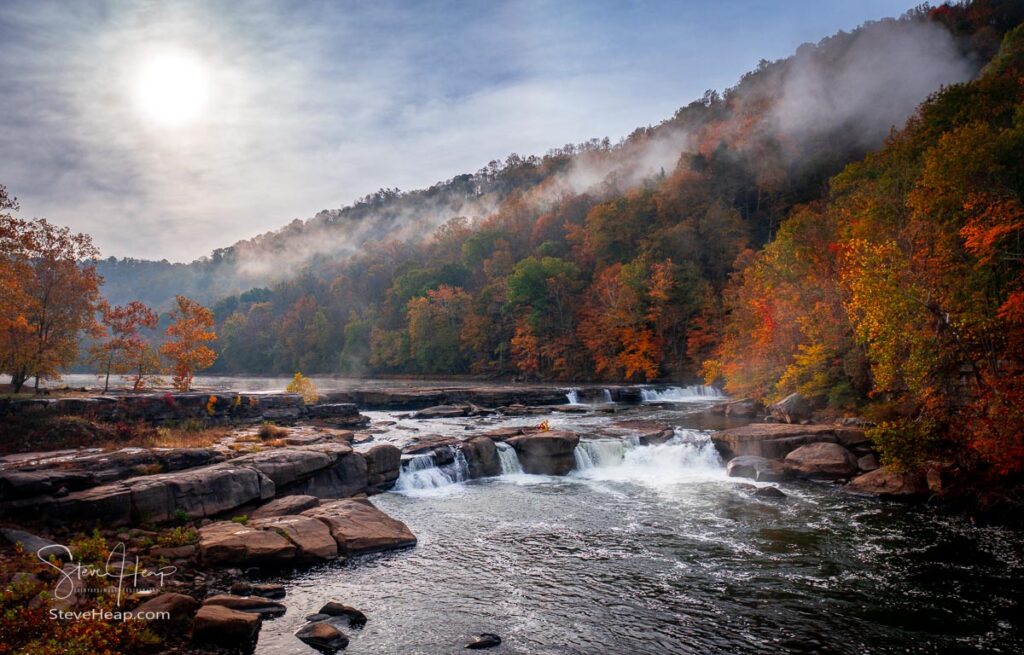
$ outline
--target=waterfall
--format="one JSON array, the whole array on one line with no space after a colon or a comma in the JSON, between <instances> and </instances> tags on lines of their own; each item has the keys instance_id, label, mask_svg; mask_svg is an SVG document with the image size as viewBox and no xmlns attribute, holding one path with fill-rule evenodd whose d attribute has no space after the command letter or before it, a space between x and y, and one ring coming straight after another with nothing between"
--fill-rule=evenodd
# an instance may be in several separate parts
<instances>
[{"instance_id":1,"label":"waterfall","mask_svg":"<svg viewBox=\"0 0 1024 655\"><path fill-rule=\"evenodd\" d=\"M624 459L627 449L636 445L624 439L603 439L590 441L581 441L577 446L574 452L576 463L576 468L582 470L605 466L619 465Z\"/></svg>"},{"instance_id":2,"label":"waterfall","mask_svg":"<svg viewBox=\"0 0 1024 655\"><path fill-rule=\"evenodd\" d=\"M435 489L446 487L467 480L469 475L468 463L461 450L452 446L448 446L453 452L454 460L450 463L440 466L436 465L433 455L429 453L417 455L403 460L398 480L395 482L394 490L400 492Z\"/></svg>"},{"instance_id":3,"label":"waterfall","mask_svg":"<svg viewBox=\"0 0 1024 655\"><path fill-rule=\"evenodd\" d=\"M586 479L637 483L649 486L661 486L693 481L725 478L725 472L721 459L710 438L710 432L677 428L674 437L661 445L640 446L638 439L606 439L581 441L575 450L576 468L572 475Z\"/></svg>"},{"instance_id":4,"label":"waterfall","mask_svg":"<svg viewBox=\"0 0 1024 655\"><path fill-rule=\"evenodd\" d=\"M584 402L581 396L581 390L577 388L572 388L565 394L569 404L574 405L586 405L591 403ZM605 388L601 390L600 401L602 403L609 404L614 402L610 390ZM591 396L593 394L587 394Z\"/></svg>"},{"instance_id":5,"label":"waterfall","mask_svg":"<svg viewBox=\"0 0 1024 655\"><path fill-rule=\"evenodd\" d=\"M501 475L518 474L523 473L522 467L515 449L511 446L503 442L499 442L494 445L496 445L501 466Z\"/></svg>"},{"instance_id":6,"label":"waterfall","mask_svg":"<svg viewBox=\"0 0 1024 655\"><path fill-rule=\"evenodd\" d=\"M697 402L725 398L721 391L712 386L702 385L692 385L684 387L670 387L663 390L647 389L641 389L641 397L644 402Z\"/></svg>"}]
</instances>

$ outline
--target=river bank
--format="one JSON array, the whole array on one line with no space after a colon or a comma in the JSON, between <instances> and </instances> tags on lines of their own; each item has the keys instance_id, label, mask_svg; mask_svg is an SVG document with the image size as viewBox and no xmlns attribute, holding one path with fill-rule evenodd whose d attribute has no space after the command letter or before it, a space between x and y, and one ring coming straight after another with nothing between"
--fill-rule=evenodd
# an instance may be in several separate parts
<instances>
[{"instance_id":1,"label":"river bank","mask_svg":"<svg viewBox=\"0 0 1024 655\"><path fill-rule=\"evenodd\" d=\"M350 430L319 425L304 417L264 438L257 427L240 426L207 450L211 460L169 471L184 454L162 451L161 471L137 452L68 453L0 459L5 518L24 508L23 524L55 540L71 538L70 525L85 527L103 512L101 537L111 546L124 536L132 553L182 570L173 592L191 597L190 617L203 603L258 615L256 651L267 654L312 652L294 633L329 628L350 639L352 652L458 653L472 636L486 631L503 636L496 652L662 652L674 649L756 651L764 643L791 650L801 644L825 652L858 652L883 640L897 650L923 635L939 644L990 648L999 640L1020 643L1020 626L1013 622L982 635L979 626L1020 605L1021 597L1003 583L1020 575L1021 539L1013 530L976 527L923 505L881 502L849 493L840 483L868 473L870 448L857 426L762 424L728 414L718 393L704 387L563 390L560 405L509 404L492 407L463 402L425 408L414 393L405 409L357 409L361 425ZM966 545L969 563L954 563L946 546L935 551L935 567L963 566L1000 591L998 597L954 593L897 573L911 552L932 540ZM885 596L884 588L904 588L911 596L928 599L925 611L900 602L889 607L898 618L886 621L846 599ZM790 458L801 447L841 447L839 465ZM365 628L318 611L329 601L356 607L367 616ZM270 584L284 599L247 601L239 584ZM818 603L848 617L842 621L803 615ZM858 632L836 645L830 635L855 625ZM916 625L919 610L948 617ZM701 624L715 615L728 619L713 630ZM958 637L943 623L959 612ZM439 607L459 620L437 623ZM61 480L82 485L89 485L61 492ZM583 608L583 618L564 612L563 607Z\"/></svg>"}]
</instances>

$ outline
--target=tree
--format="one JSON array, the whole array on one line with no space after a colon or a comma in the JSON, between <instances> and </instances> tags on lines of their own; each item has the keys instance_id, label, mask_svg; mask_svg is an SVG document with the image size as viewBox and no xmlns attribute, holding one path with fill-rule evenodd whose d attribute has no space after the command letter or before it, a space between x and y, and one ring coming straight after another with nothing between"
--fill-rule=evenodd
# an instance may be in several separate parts
<instances>
[{"instance_id":1,"label":"tree","mask_svg":"<svg viewBox=\"0 0 1024 655\"><path fill-rule=\"evenodd\" d=\"M173 383L176 388L182 391L190 390L195 373L211 366L217 358L216 354L206 343L216 340L213 315L210 310L197 302L179 294L176 298L176 309L171 312L172 323L167 327L166 334L171 340L161 345L160 352L171 361L171 369L174 375Z\"/></svg>"},{"instance_id":2,"label":"tree","mask_svg":"<svg viewBox=\"0 0 1024 655\"><path fill-rule=\"evenodd\" d=\"M155 329L159 321L157 313L140 301L133 301L124 306L111 306L105 301L101 301L99 308L105 336L90 348L90 359L99 365L100 373L104 375L104 392L108 391L111 373L123 374L135 371L133 389L137 391L143 383L152 359L147 352L151 352L151 348L139 332L140 328Z\"/></svg>"},{"instance_id":3,"label":"tree","mask_svg":"<svg viewBox=\"0 0 1024 655\"><path fill-rule=\"evenodd\" d=\"M3 317L0 321L0 370L10 374L15 392L20 391L26 380L34 376L37 391L40 380L59 376L59 370L73 363L78 356L78 336L83 331L96 332L95 312L101 278L97 275L95 266L82 263L99 255L88 235L72 233L68 228L55 226L44 219L28 221L16 218L9 213L0 213L0 274L3 280ZM16 209L17 203L0 186L0 211Z\"/></svg>"},{"instance_id":4,"label":"tree","mask_svg":"<svg viewBox=\"0 0 1024 655\"><path fill-rule=\"evenodd\" d=\"M303 376L301 372L296 372L286 389L290 393L297 393L301 395L305 404L311 404L317 402L319 395L318 390L315 384L310 378Z\"/></svg>"},{"instance_id":5,"label":"tree","mask_svg":"<svg viewBox=\"0 0 1024 655\"><path fill-rule=\"evenodd\" d=\"M425 296L408 300L407 316L410 354L418 369L424 372L460 372L464 367L460 337L463 320L469 312L470 296L462 289L442 284L439 288L428 291Z\"/></svg>"}]
</instances>

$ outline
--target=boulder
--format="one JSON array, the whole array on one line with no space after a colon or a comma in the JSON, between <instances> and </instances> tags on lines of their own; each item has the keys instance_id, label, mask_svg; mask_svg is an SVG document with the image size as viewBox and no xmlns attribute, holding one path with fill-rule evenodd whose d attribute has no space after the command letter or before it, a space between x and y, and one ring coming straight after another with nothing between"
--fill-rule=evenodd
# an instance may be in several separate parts
<instances>
[{"instance_id":1,"label":"boulder","mask_svg":"<svg viewBox=\"0 0 1024 655\"><path fill-rule=\"evenodd\" d=\"M280 599L286 597L286 589L283 585L270 583L254 584L244 581L240 581L232 584L230 588L230 594L234 596L258 596L271 599Z\"/></svg>"},{"instance_id":2,"label":"boulder","mask_svg":"<svg viewBox=\"0 0 1024 655\"><path fill-rule=\"evenodd\" d=\"M899 472L884 466L875 470L856 477L846 487L849 491L883 497L908 499L924 497L930 493L927 479L924 473L919 471L907 472Z\"/></svg>"},{"instance_id":3,"label":"boulder","mask_svg":"<svg viewBox=\"0 0 1024 655\"><path fill-rule=\"evenodd\" d=\"M731 459L727 465L727 474L731 477L740 477L753 479L759 481L780 481L790 477L785 465L780 460L772 460L762 457L745 455Z\"/></svg>"},{"instance_id":4,"label":"boulder","mask_svg":"<svg viewBox=\"0 0 1024 655\"><path fill-rule=\"evenodd\" d=\"M849 448L857 448L868 443L862 429L833 425L796 425L772 423L758 423L719 431L712 433L711 439L724 458L730 458L742 455L753 455L773 459L781 459L797 448L810 443L825 442L838 443Z\"/></svg>"},{"instance_id":5,"label":"boulder","mask_svg":"<svg viewBox=\"0 0 1024 655\"><path fill-rule=\"evenodd\" d=\"M254 468L225 463L173 473L147 476L127 480L122 483L130 495L131 518L135 522L167 522L175 519L180 510L193 518L201 518L224 513L255 501L268 500L274 496L276 488L273 480ZM90 508L80 507L81 516L96 517ZM72 494L64 501L68 501L76 494ZM98 487L94 491L104 488Z\"/></svg>"},{"instance_id":6,"label":"boulder","mask_svg":"<svg viewBox=\"0 0 1024 655\"><path fill-rule=\"evenodd\" d=\"M482 633L465 645L465 649L486 649L498 646L502 643L501 637L493 633Z\"/></svg>"},{"instance_id":7,"label":"boulder","mask_svg":"<svg viewBox=\"0 0 1024 655\"><path fill-rule=\"evenodd\" d=\"M476 436L462 443L461 448L468 464L470 478L491 477L501 474L501 464L494 441L484 436Z\"/></svg>"},{"instance_id":8,"label":"boulder","mask_svg":"<svg viewBox=\"0 0 1024 655\"><path fill-rule=\"evenodd\" d=\"M165 612L169 615L171 622L183 619L190 619L200 607L200 603L193 597L183 594L170 592L168 593L161 593L139 605L134 611L135 614L151 613L161 613Z\"/></svg>"},{"instance_id":9,"label":"boulder","mask_svg":"<svg viewBox=\"0 0 1024 655\"><path fill-rule=\"evenodd\" d=\"M367 491L367 461L361 454L353 451L351 447L343 443L325 443L306 447L309 449L327 453L335 457L334 464L316 472L308 478L291 484L280 491L282 495L298 494L314 496L320 498L347 498Z\"/></svg>"},{"instance_id":10,"label":"boulder","mask_svg":"<svg viewBox=\"0 0 1024 655\"><path fill-rule=\"evenodd\" d=\"M766 486L764 487L760 487L753 490L752 495L759 498L780 499L788 496L778 488L773 486Z\"/></svg>"},{"instance_id":11,"label":"boulder","mask_svg":"<svg viewBox=\"0 0 1024 655\"><path fill-rule=\"evenodd\" d=\"M202 644L213 644L243 650L251 650L255 643L260 629L262 620L261 615L234 610L225 606L213 604L200 607L193 622L192 641Z\"/></svg>"},{"instance_id":12,"label":"boulder","mask_svg":"<svg viewBox=\"0 0 1024 655\"><path fill-rule=\"evenodd\" d=\"M509 438L505 441L516 450L525 473L553 475L567 475L575 466L574 451L579 442L579 436L573 432L548 430Z\"/></svg>"},{"instance_id":13,"label":"boulder","mask_svg":"<svg viewBox=\"0 0 1024 655\"><path fill-rule=\"evenodd\" d=\"M363 612L353 607L336 602L330 601L319 610L318 614L333 617L343 617L348 619L350 627L358 627L366 624L367 618Z\"/></svg>"},{"instance_id":14,"label":"boulder","mask_svg":"<svg viewBox=\"0 0 1024 655\"><path fill-rule=\"evenodd\" d=\"M389 489L394 485L400 473L401 451L396 446L389 444L376 444L360 452L366 461L367 479L367 493L380 493Z\"/></svg>"},{"instance_id":15,"label":"boulder","mask_svg":"<svg viewBox=\"0 0 1024 655\"><path fill-rule=\"evenodd\" d=\"M863 472L870 472L878 469L880 465L876 456L870 453L858 458L858 468Z\"/></svg>"},{"instance_id":16,"label":"boulder","mask_svg":"<svg viewBox=\"0 0 1024 655\"><path fill-rule=\"evenodd\" d=\"M199 529L199 547L200 559L203 563L232 566L242 566L252 564L284 564L295 560L297 547L282 535L272 530L261 530L229 521L222 521L209 524Z\"/></svg>"},{"instance_id":17,"label":"boulder","mask_svg":"<svg viewBox=\"0 0 1024 655\"><path fill-rule=\"evenodd\" d=\"M755 418L764 414L764 407L760 402L747 398L716 404L709 410L711 413L723 415L736 418Z\"/></svg>"},{"instance_id":18,"label":"boulder","mask_svg":"<svg viewBox=\"0 0 1024 655\"><path fill-rule=\"evenodd\" d=\"M404 523L395 519L380 511L367 500L350 499L327 502L318 507L305 511L303 515L315 518L326 524L338 546L339 553L347 555L406 547L416 545L416 538Z\"/></svg>"},{"instance_id":19,"label":"boulder","mask_svg":"<svg viewBox=\"0 0 1024 655\"><path fill-rule=\"evenodd\" d=\"M770 405L769 412L772 417L786 423L798 423L810 419L811 415L811 407L809 402L799 393L792 393L777 403Z\"/></svg>"},{"instance_id":20,"label":"boulder","mask_svg":"<svg viewBox=\"0 0 1024 655\"><path fill-rule=\"evenodd\" d=\"M315 559L328 560L337 558L337 545L328 528L323 522L308 516L293 515L251 520L248 525L257 529L274 531L284 537L297 548L296 558L304 559Z\"/></svg>"},{"instance_id":21,"label":"boulder","mask_svg":"<svg viewBox=\"0 0 1024 655\"><path fill-rule=\"evenodd\" d=\"M438 405L420 410L413 413L411 418L416 419L423 419L446 418L462 417L471 415L472 410L470 405Z\"/></svg>"},{"instance_id":22,"label":"boulder","mask_svg":"<svg viewBox=\"0 0 1024 655\"><path fill-rule=\"evenodd\" d=\"M325 620L306 624L295 633L296 637L311 647L322 652L333 652L346 648L349 643L348 637Z\"/></svg>"},{"instance_id":23,"label":"boulder","mask_svg":"<svg viewBox=\"0 0 1024 655\"><path fill-rule=\"evenodd\" d=\"M787 455L785 461L786 467L800 477L821 478L844 478L853 476L858 472L857 459L849 450L839 444L826 442L803 445Z\"/></svg>"},{"instance_id":24,"label":"boulder","mask_svg":"<svg viewBox=\"0 0 1024 655\"><path fill-rule=\"evenodd\" d=\"M306 479L316 472L335 464L337 458L327 453L305 448L276 448L236 458L231 462L237 466L244 466L253 468L270 478L277 487L284 487L300 480Z\"/></svg>"},{"instance_id":25,"label":"boulder","mask_svg":"<svg viewBox=\"0 0 1024 655\"><path fill-rule=\"evenodd\" d=\"M20 544L26 552L34 556L39 554L48 559L52 556L56 556L60 560L65 560L71 557L67 549L54 542L21 530L10 528L0 528L0 533L10 544Z\"/></svg>"},{"instance_id":26,"label":"boulder","mask_svg":"<svg viewBox=\"0 0 1024 655\"><path fill-rule=\"evenodd\" d=\"M258 614L266 618L278 617L286 613L286 608L283 604L263 597L253 596L238 596L230 594L220 594L207 598L203 602L203 606L222 606L238 611Z\"/></svg>"},{"instance_id":27,"label":"boulder","mask_svg":"<svg viewBox=\"0 0 1024 655\"><path fill-rule=\"evenodd\" d=\"M289 495L274 499L250 513L250 518L257 519L298 514L306 510L319 505L320 501L318 498L306 495Z\"/></svg>"}]
</instances>

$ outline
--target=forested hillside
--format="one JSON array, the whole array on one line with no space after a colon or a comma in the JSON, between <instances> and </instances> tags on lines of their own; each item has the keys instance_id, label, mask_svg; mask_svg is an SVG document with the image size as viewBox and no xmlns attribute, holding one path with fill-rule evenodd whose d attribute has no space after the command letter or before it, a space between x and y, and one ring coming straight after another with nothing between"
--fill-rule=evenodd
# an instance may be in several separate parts
<instances>
[{"instance_id":1,"label":"forested hillside","mask_svg":"<svg viewBox=\"0 0 1024 655\"><path fill-rule=\"evenodd\" d=\"M190 265L216 290L264 269L286 279L222 299L214 307L220 335L217 371L241 373L468 373L554 379L646 380L697 376L708 359L721 364L705 370L724 376L734 390L774 396L797 383L751 369L759 383L742 379L739 346L729 340L747 308L737 306L740 286L761 247L774 241L781 224L803 220L828 193L830 178L883 143L892 126L901 126L929 93L971 79L997 51L1002 34L1022 19L1020 2L984 1L912 12L901 19L882 21L802 47L791 59L763 63L724 93L709 92L657 127L639 129L615 146L604 140L560 148L543 157L513 157L427 190L409 193L385 190L357 205L217 253L211 261ZM838 402L851 402L869 392L869 382L856 379ZM118 264L100 267L110 286L118 280ZM837 295L831 302L845 312L845 302Z\"/></svg>"}]
</instances>

